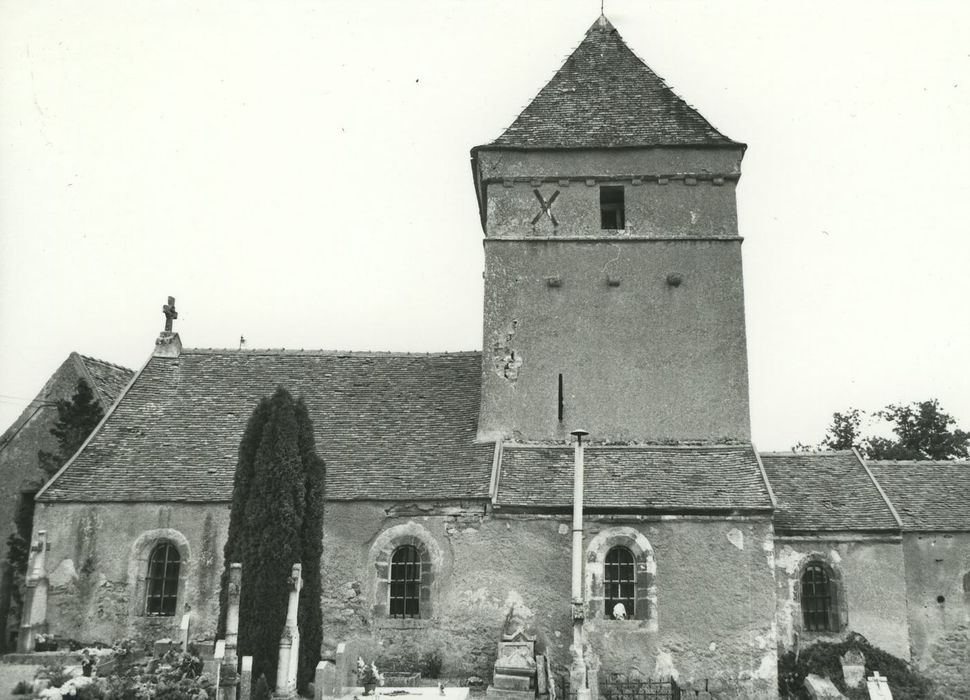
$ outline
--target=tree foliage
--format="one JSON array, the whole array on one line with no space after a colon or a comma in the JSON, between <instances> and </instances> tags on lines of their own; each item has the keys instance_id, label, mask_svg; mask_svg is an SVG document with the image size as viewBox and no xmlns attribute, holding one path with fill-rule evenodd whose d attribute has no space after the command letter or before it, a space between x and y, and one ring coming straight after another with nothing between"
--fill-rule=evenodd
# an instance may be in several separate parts
<instances>
[{"instance_id":1,"label":"tree foliage","mask_svg":"<svg viewBox=\"0 0 970 700\"><path fill-rule=\"evenodd\" d=\"M57 439L58 447L57 452L38 451L38 462L46 478L50 478L74 455L105 415L91 388L84 379L79 379L75 388L75 392L70 400L60 399L55 402L58 418L49 433Z\"/></svg>"},{"instance_id":2,"label":"tree foliage","mask_svg":"<svg viewBox=\"0 0 970 700\"><path fill-rule=\"evenodd\" d=\"M239 655L253 655L253 676L276 677L279 641L284 627L289 589L287 583L293 563L301 562L303 581L299 608L300 656L298 668L298 686L303 690L312 679L319 659L322 635L320 560L322 552L324 465L316 453L312 424L305 404L280 387L273 396L260 401L250 418L240 444L224 559L220 605L219 635L224 634L228 591L228 571L231 563L242 562L242 583L238 645Z\"/></svg>"},{"instance_id":3,"label":"tree foliage","mask_svg":"<svg viewBox=\"0 0 970 700\"><path fill-rule=\"evenodd\" d=\"M867 459L880 460L939 460L966 459L970 454L970 433L958 428L955 419L943 410L936 398L907 404L891 404L871 414L872 418L884 420L890 425L894 437L863 435L863 425L870 414L855 408L833 414L833 419L818 447L822 449L844 450L856 447ZM806 449L802 444L795 449Z\"/></svg>"}]
</instances>

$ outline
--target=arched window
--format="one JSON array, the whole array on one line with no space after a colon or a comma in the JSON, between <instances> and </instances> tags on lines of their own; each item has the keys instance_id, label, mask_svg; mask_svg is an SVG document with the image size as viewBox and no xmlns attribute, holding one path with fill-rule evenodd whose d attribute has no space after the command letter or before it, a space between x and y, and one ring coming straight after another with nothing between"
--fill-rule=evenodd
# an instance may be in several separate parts
<instances>
[{"instance_id":1,"label":"arched window","mask_svg":"<svg viewBox=\"0 0 970 700\"><path fill-rule=\"evenodd\" d=\"M391 559L389 589L389 616L399 618L416 618L420 616L421 560L417 548L411 545L404 545L397 548L394 552Z\"/></svg>"},{"instance_id":2,"label":"arched window","mask_svg":"<svg viewBox=\"0 0 970 700\"><path fill-rule=\"evenodd\" d=\"M617 604L623 604L627 619L635 619L635 595L636 577L634 559L633 555L627 547L617 546L610 549L606 556L604 564L604 585L605 612L608 617L613 618Z\"/></svg>"},{"instance_id":3,"label":"arched window","mask_svg":"<svg viewBox=\"0 0 970 700\"><path fill-rule=\"evenodd\" d=\"M154 547L149 558L146 582L146 615L174 616L177 608L177 599L181 559L178 551L174 545L168 542L161 542Z\"/></svg>"},{"instance_id":4,"label":"arched window","mask_svg":"<svg viewBox=\"0 0 970 700\"><path fill-rule=\"evenodd\" d=\"M837 632L839 628L839 614L835 586L825 565L820 562L811 562L804 569L801 579L801 604L804 629L808 631Z\"/></svg>"}]
</instances>

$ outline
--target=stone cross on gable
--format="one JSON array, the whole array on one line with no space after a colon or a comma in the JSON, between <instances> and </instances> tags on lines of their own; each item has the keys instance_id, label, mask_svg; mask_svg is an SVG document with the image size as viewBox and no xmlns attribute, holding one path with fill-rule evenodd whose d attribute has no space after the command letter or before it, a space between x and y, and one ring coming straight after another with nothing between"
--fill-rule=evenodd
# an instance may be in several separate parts
<instances>
[{"instance_id":1,"label":"stone cross on gable","mask_svg":"<svg viewBox=\"0 0 970 700\"><path fill-rule=\"evenodd\" d=\"M178 318L178 314L175 308L175 298L169 295L167 304L163 305L162 309L166 318L165 327L165 332L172 332L173 328L173 321Z\"/></svg>"}]
</instances>

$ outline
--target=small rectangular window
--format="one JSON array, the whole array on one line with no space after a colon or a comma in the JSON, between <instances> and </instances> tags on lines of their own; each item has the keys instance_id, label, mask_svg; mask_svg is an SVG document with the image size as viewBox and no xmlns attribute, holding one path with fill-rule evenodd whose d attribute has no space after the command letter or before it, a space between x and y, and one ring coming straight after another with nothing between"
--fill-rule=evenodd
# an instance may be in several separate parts
<instances>
[{"instance_id":1,"label":"small rectangular window","mask_svg":"<svg viewBox=\"0 0 970 700\"><path fill-rule=\"evenodd\" d=\"M625 197L624 186L600 186L601 229L608 230L621 230L625 228Z\"/></svg>"}]
</instances>

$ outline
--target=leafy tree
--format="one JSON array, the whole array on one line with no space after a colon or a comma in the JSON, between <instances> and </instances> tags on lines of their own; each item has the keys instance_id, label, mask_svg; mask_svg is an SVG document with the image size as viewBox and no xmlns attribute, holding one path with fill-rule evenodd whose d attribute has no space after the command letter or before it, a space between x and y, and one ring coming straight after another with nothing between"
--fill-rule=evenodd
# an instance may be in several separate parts
<instances>
[{"instance_id":1,"label":"leafy tree","mask_svg":"<svg viewBox=\"0 0 970 700\"><path fill-rule=\"evenodd\" d=\"M844 412L833 413L833 419L817 449L845 450L855 447L868 459L895 460L937 460L966 459L970 454L970 433L958 428L955 419L943 410L936 398L907 404L891 404L870 415L888 422L895 437L864 436L861 428L868 414L858 409L851 408ZM793 449L799 450L814 449L800 444Z\"/></svg>"},{"instance_id":2,"label":"leafy tree","mask_svg":"<svg viewBox=\"0 0 970 700\"><path fill-rule=\"evenodd\" d=\"M59 399L55 405L59 417L49 432L58 440L58 451L53 453L42 450L38 451L38 462L47 479L51 478L78 450L103 417L104 413L91 388L84 379L79 379L75 388L75 392L70 400Z\"/></svg>"},{"instance_id":3,"label":"leafy tree","mask_svg":"<svg viewBox=\"0 0 970 700\"><path fill-rule=\"evenodd\" d=\"M232 562L242 562L242 588L240 600L239 655L253 655L253 675L276 678L278 647L285 621L289 589L286 585L293 563L301 561L303 580L298 619L301 640L298 670L298 686L302 691L311 680L320 657L322 624L320 608L324 463L316 454L312 423L305 405L280 386L272 397L261 400L250 418L240 444L224 558L225 566L222 578L219 633L224 635L229 567Z\"/></svg>"},{"instance_id":4,"label":"leafy tree","mask_svg":"<svg viewBox=\"0 0 970 700\"><path fill-rule=\"evenodd\" d=\"M859 409L851 408L844 413L838 412L833 413L833 421L821 443L821 447L832 450L848 450L861 444L860 430L863 414Z\"/></svg>"}]
</instances>

